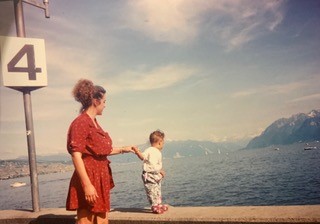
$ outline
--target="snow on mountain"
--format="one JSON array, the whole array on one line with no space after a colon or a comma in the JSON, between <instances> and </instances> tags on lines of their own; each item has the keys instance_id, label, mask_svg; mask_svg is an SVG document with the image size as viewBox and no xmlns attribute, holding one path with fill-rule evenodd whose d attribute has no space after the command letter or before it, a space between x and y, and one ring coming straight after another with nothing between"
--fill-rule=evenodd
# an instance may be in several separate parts
<instances>
[{"instance_id":1,"label":"snow on mountain","mask_svg":"<svg viewBox=\"0 0 320 224\"><path fill-rule=\"evenodd\" d=\"M320 140L320 110L313 110L306 114L301 113L293 115L288 118L282 118L274 122L268 127L265 130L260 136L256 137L249 142L246 148L257 148L266 147L272 145L283 145L290 144L298 142L304 142L311 141Z\"/></svg>"}]
</instances>

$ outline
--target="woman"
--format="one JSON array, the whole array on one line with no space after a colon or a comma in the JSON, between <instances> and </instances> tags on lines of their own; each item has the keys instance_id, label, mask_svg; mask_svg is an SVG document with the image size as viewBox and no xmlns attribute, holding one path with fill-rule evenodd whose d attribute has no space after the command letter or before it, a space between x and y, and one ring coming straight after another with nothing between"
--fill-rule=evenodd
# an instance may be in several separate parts
<instances>
[{"instance_id":1,"label":"woman","mask_svg":"<svg viewBox=\"0 0 320 224\"><path fill-rule=\"evenodd\" d=\"M94 85L90 80L82 79L75 85L72 93L76 101L80 102L82 106L80 111L80 115L72 122L69 128L67 139L67 148L72 157L75 171L71 179L66 204L66 210L77 210L77 224L85 224L94 222L108 224L108 213L110 210L110 191L114 186L111 170L107 156L112 155L133 152L134 146L119 147L117 148L112 146L112 141L108 133L103 131L96 119L97 114L101 116L106 104L106 92L103 87Z\"/></svg>"}]
</instances>

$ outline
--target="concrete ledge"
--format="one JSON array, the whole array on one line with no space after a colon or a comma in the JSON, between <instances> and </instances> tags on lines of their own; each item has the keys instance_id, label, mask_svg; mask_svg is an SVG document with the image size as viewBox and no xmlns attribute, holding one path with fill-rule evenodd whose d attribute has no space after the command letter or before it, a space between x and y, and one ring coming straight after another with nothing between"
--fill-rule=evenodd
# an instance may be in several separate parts
<instances>
[{"instance_id":1,"label":"concrete ledge","mask_svg":"<svg viewBox=\"0 0 320 224\"><path fill-rule=\"evenodd\" d=\"M149 209L119 208L113 209L109 214L110 224L145 224L149 223L154 224L172 223L179 224L206 224L211 223L216 224L220 223L227 224L255 224L272 223L276 224L301 223L320 223L320 205L310 205L306 206L250 206L228 207L169 207L169 211L160 215L152 214ZM35 212L24 210L0 210L0 224L75 224L75 212L69 212L62 208L46 208L39 212Z\"/></svg>"}]
</instances>

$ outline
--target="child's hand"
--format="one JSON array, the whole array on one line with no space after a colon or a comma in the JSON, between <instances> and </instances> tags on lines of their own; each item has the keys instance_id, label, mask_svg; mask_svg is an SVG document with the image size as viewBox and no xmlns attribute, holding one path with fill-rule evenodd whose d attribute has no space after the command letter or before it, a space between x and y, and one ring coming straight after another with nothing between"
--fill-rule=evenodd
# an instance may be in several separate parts
<instances>
[{"instance_id":1,"label":"child's hand","mask_svg":"<svg viewBox=\"0 0 320 224\"><path fill-rule=\"evenodd\" d=\"M160 173L164 179L165 175L166 175L164 170L161 170Z\"/></svg>"},{"instance_id":2,"label":"child's hand","mask_svg":"<svg viewBox=\"0 0 320 224\"><path fill-rule=\"evenodd\" d=\"M134 146L126 146L121 148L121 153L127 153L134 152L133 149Z\"/></svg>"},{"instance_id":3,"label":"child's hand","mask_svg":"<svg viewBox=\"0 0 320 224\"><path fill-rule=\"evenodd\" d=\"M132 148L131 148L134 154L135 153L136 154L140 151L138 147L136 146L132 146Z\"/></svg>"},{"instance_id":4,"label":"child's hand","mask_svg":"<svg viewBox=\"0 0 320 224\"><path fill-rule=\"evenodd\" d=\"M144 156L140 151L138 147L134 146L132 148L133 151L137 156L140 160L144 160Z\"/></svg>"}]
</instances>

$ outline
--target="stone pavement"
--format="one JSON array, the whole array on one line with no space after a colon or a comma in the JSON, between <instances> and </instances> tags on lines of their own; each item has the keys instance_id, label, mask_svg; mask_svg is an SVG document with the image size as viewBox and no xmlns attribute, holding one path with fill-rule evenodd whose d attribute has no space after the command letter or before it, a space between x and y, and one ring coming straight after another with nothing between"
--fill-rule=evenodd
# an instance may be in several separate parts
<instances>
[{"instance_id":1,"label":"stone pavement","mask_svg":"<svg viewBox=\"0 0 320 224\"><path fill-rule=\"evenodd\" d=\"M266 206L212 207L169 207L169 211L161 215L152 214L149 209L145 208L140 209L130 208L116 208L111 211L109 215L110 224L143 224L150 223L154 224L171 223L184 224L201 223L205 224L210 223L219 224L217 223L230 224L254 224L273 223L277 224L302 223L320 223L320 205L308 205L304 206ZM35 212L24 210L0 210L0 224L54 224L75 224L75 212L71 212L67 211L63 208L44 208L39 212Z\"/></svg>"}]
</instances>

